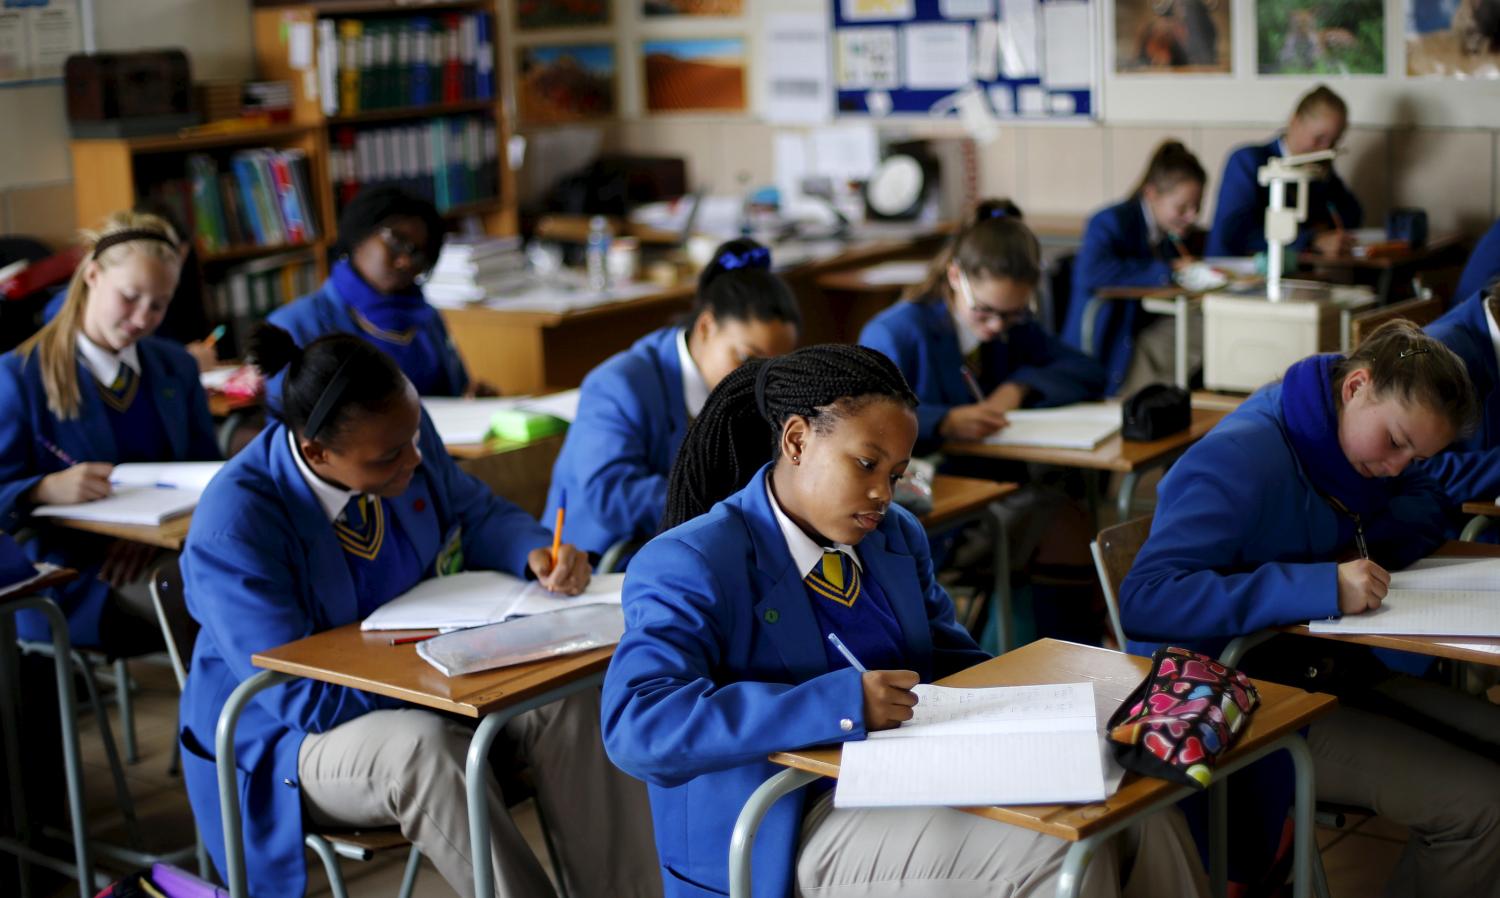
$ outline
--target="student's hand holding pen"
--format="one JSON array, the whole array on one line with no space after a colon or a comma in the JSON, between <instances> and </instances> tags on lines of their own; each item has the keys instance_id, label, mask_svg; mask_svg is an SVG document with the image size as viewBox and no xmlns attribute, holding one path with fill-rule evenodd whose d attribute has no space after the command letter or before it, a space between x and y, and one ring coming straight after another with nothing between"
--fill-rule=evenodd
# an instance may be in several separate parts
<instances>
[{"instance_id":1,"label":"student's hand holding pen","mask_svg":"<svg viewBox=\"0 0 1500 898\"><path fill-rule=\"evenodd\" d=\"M1390 574L1377 564L1367 558L1361 558L1338 565L1337 582L1339 608L1342 615L1357 614L1378 609L1390 589Z\"/></svg>"},{"instance_id":2,"label":"student's hand holding pen","mask_svg":"<svg viewBox=\"0 0 1500 898\"><path fill-rule=\"evenodd\" d=\"M985 438L1008 425L1008 420L1005 413L988 401L951 408L939 424L939 432L943 437L960 440L977 440Z\"/></svg>"},{"instance_id":3,"label":"student's hand holding pen","mask_svg":"<svg viewBox=\"0 0 1500 898\"><path fill-rule=\"evenodd\" d=\"M875 670L862 673L864 719L866 731L874 731L893 728L912 718L917 696L910 690L919 683L918 673L907 670Z\"/></svg>"},{"instance_id":4,"label":"student's hand holding pen","mask_svg":"<svg viewBox=\"0 0 1500 898\"><path fill-rule=\"evenodd\" d=\"M29 491L29 500L36 505L66 505L92 501L109 496L112 492L109 476L114 468L112 464L100 462L85 462L71 465L65 469L45 476Z\"/></svg>"},{"instance_id":5,"label":"student's hand holding pen","mask_svg":"<svg viewBox=\"0 0 1500 898\"><path fill-rule=\"evenodd\" d=\"M558 547L556 564L552 559L552 548L548 546L532 550L528 556L528 567L543 587L550 591L567 595L577 595L585 589L590 581L592 572L587 554L570 544L562 544Z\"/></svg>"}]
</instances>

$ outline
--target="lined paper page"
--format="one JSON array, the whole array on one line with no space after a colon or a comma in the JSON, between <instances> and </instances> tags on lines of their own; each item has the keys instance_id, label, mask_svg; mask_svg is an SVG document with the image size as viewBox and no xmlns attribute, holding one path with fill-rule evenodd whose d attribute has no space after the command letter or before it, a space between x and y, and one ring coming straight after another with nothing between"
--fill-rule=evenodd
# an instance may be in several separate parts
<instances>
[{"instance_id":1,"label":"lined paper page","mask_svg":"<svg viewBox=\"0 0 1500 898\"><path fill-rule=\"evenodd\" d=\"M931 738L872 739L845 744L834 799L835 807L974 806L1098 801L1105 797L1098 738L1093 732L1059 733L1038 732L1003 735L954 735Z\"/></svg>"},{"instance_id":2,"label":"lined paper page","mask_svg":"<svg viewBox=\"0 0 1500 898\"><path fill-rule=\"evenodd\" d=\"M1406 569L1391 573L1391 590L1458 590L1500 593L1500 558L1463 559L1447 558L1429 558L1419 562Z\"/></svg>"},{"instance_id":3,"label":"lined paper page","mask_svg":"<svg viewBox=\"0 0 1500 898\"><path fill-rule=\"evenodd\" d=\"M898 728L869 733L871 739L973 733L1009 733L1018 732L1094 730L1096 724L1092 685L1079 683L1009 687L957 688L921 683L912 690L919 698L911 719Z\"/></svg>"},{"instance_id":4,"label":"lined paper page","mask_svg":"<svg viewBox=\"0 0 1500 898\"><path fill-rule=\"evenodd\" d=\"M1494 593L1448 589L1393 589L1377 610L1356 615L1348 615L1336 620L1318 620L1309 623L1309 629L1316 633L1373 634L1428 636L1500 636L1500 603Z\"/></svg>"},{"instance_id":5,"label":"lined paper page","mask_svg":"<svg viewBox=\"0 0 1500 898\"><path fill-rule=\"evenodd\" d=\"M421 401L444 445L461 445L483 443L490 428L493 416L498 411L516 408L523 400L515 397L472 399L441 397L423 397Z\"/></svg>"}]
</instances>

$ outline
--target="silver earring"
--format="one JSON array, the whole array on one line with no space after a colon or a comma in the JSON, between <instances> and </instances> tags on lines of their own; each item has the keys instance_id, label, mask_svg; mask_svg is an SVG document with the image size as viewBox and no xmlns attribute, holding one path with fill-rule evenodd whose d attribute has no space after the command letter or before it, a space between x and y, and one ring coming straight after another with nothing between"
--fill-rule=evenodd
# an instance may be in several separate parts
<instances>
[{"instance_id":1,"label":"silver earring","mask_svg":"<svg viewBox=\"0 0 1500 898\"><path fill-rule=\"evenodd\" d=\"M795 455L791 457L794 464L800 464L800 455Z\"/></svg>"}]
</instances>

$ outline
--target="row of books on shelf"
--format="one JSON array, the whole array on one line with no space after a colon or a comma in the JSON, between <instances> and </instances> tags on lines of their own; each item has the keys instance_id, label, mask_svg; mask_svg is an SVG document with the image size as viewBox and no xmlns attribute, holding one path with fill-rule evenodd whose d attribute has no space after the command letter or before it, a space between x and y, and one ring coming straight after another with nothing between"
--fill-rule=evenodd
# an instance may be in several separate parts
<instances>
[{"instance_id":1,"label":"row of books on shelf","mask_svg":"<svg viewBox=\"0 0 1500 898\"><path fill-rule=\"evenodd\" d=\"M330 116L357 114L364 111L488 99L494 96L494 44L492 14L482 12L365 19L320 19L318 58L323 113Z\"/></svg>"},{"instance_id":2,"label":"row of books on shelf","mask_svg":"<svg viewBox=\"0 0 1500 898\"><path fill-rule=\"evenodd\" d=\"M337 129L328 162L331 183L337 185L339 205L347 203L361 188L374 184L395 183L412 192L427 198L442 211L499 196L498 137L494 120L481 115L433 118L417 124L369 128L344 127Z\"/></svg>"},{"instance_id":3,"label":"row of books on shelf","mask_svg":"<svg viewBox=\"0 0 1500 898\"><path fill-rule=\"evenodd\" d=\"M212 253L238 247L295 245L314 241L319 237L307 155L300 150L251 149L234 153L225 169L211 156L196 153L186 157L186 177L159 183L147 193L172 209L203 252Z\"/></svg>"},{"instance_id":4,"label":"row of books on shelf","mask_svg":"<svg viewBox=\"0 0 1500 898\"><path fill-rule=\"evenodd\" d=\"M314 291L318 287L316 258L309 249L263 257L227 268L221 279L210 285L210 312L213 319L226 325L230 332L230 346L243 351L245 338L253 327L275 308Z\"/></svg>"}]
</instances>

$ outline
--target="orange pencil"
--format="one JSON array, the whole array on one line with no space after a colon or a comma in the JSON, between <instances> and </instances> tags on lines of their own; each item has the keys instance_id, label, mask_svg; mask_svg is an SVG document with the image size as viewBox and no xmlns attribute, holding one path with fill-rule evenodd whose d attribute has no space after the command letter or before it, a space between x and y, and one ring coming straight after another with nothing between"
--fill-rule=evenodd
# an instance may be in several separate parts
<instances>
[{"instance_id":1,"label":"orange pencil","mask_svg":"<svg viewBox=\"0 0 1500 898\"><path fill-rule=\"evenodd\" d=\"M558 562L558 557L561 543L561 539L564 522L564 515L565 509L560 505L557 511L554 532L554 538L551 550L551 560L554 570Z\"/></svg>"}]
</instances>

